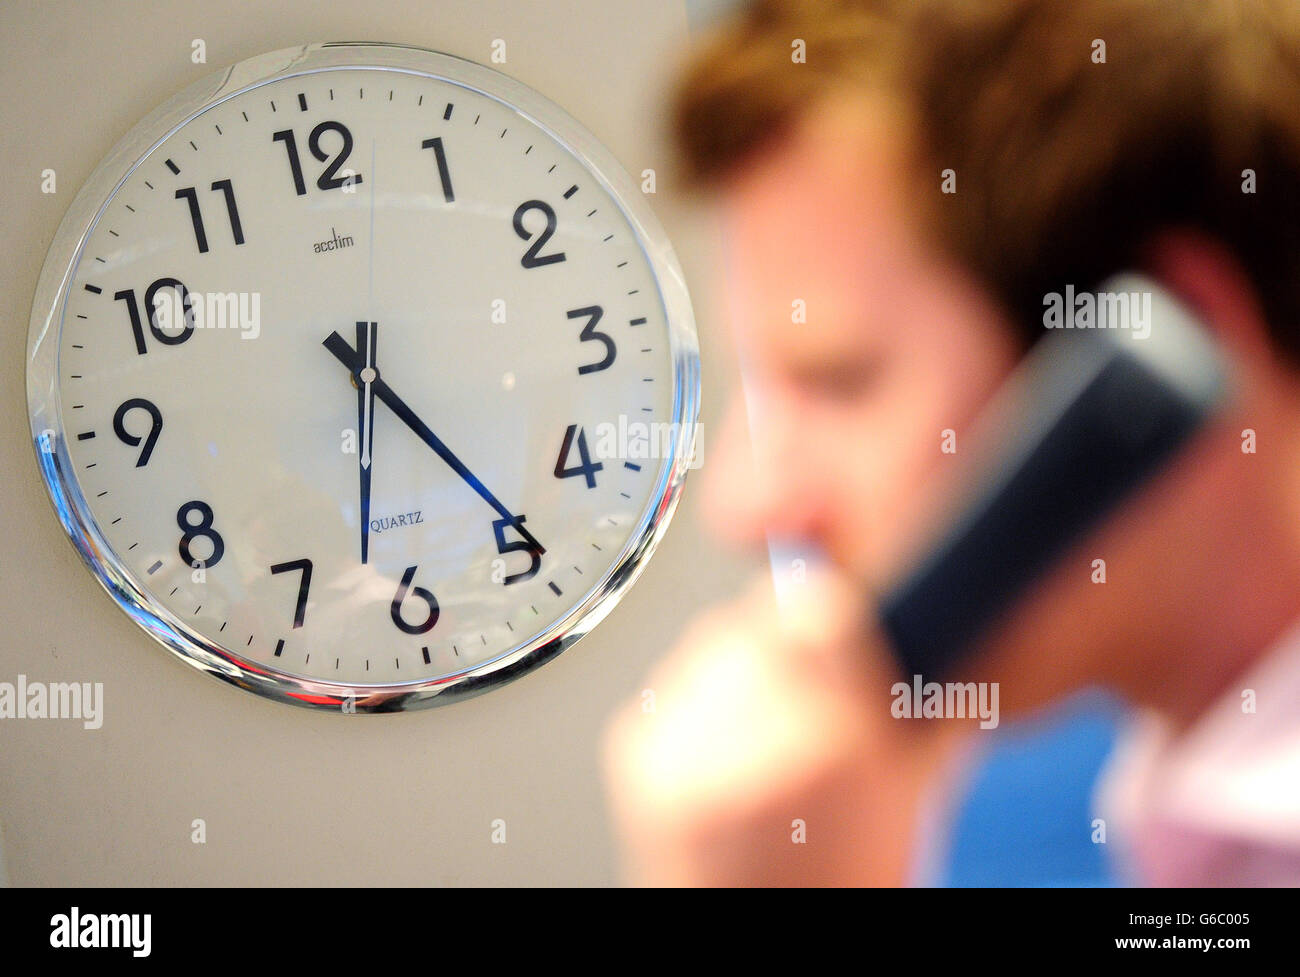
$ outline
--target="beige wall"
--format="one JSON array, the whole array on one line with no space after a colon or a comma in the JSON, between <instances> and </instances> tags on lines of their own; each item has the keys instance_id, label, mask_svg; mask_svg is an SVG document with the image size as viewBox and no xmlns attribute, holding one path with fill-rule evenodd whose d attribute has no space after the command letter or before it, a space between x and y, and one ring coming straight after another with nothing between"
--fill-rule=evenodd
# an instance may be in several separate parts
<instances>
[{"instance_id":1,"label":"beige wall","mask_svg":"<svg viewBox=\"0 0 1300 977\"><path fill-rule=\"evenodd\" d=\"M317 39L394 40L486 61L493 37L508 41L506 72L542 91L587 125L632 172L668 166L657 113L663 86L688 37L687 8L659 0L467 0L191 3L118 1L87 3L7 3L0 7L0 172L4 173L5 261L0 262L0 568L0 680L103 681L105 724L96 732L69 721L0 719L0 825L9 882L16 885L213 884L609 884L618 876L597 770L598 730L615 703L639 690L645 669L664 652L691 613L761 567L717 552L703 535L690 482L675 524L641 581L599 630L554 662L503 690L446 708L398 716L322 716L255 698L188 669L162 650L115 607L82 565L57 524L37 472L28 433L25 392L27 326L36 277L55 229L81 183L114 142L144 114L202 73L258 53ZM704 362L704 457L734 370L705 287L712 228L661 192L652 202L675 241L694 294ZM58 194L39 193L40 170L57 170ZM193 38L207 41L208 66L189 63ZM494 818L506 819L508 844L490 843ZM191 844L190 823L205 818L208 843Z\"/></svg>"}]
</instances>

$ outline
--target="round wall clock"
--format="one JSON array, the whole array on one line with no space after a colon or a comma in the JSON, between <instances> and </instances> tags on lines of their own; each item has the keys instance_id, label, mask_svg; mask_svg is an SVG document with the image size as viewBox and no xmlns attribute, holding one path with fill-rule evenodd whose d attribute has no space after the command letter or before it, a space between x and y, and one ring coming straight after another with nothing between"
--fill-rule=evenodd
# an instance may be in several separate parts
<instances>
[{"instance_id":1,"label":"round wall clock","mask_svg":"<svg viewBox=\"0 0 1300 977\"><path fill-rule=\"evenodd\" d=\"M394 711L455 700L496 687L549 660L595 627L634 582L668 525L692 457L699 399L698 352L689 300L672 248L635 182L584 128L542 96L494 70L445 54L386 44L317 44L256 57L184 91L137 125L93 172L58 229L36 288L29 339L28 400L38 463L61 523L89 568L126 612L187 664L278 701L345 711Z\"/></svg>"}]
</instances>

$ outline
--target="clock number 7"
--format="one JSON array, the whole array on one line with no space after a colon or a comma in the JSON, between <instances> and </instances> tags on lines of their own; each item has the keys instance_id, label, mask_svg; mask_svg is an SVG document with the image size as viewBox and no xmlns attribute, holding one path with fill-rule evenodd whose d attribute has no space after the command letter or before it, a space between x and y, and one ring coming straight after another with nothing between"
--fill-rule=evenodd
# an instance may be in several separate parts
<instances>
[{"instance_id":1,"label":"clock number 7","mask_svg":"<svg viewBox=\"0 0 1300 977\"><path fill-rule=\"evenodd\" d=\"M292 571L301 571L301 577L295 607L293 629L301 628L304 622L306 605L312 574L312 561L308 559L301 559L270 566L270 573L275 574Z\"/></svg>"}]
</instances>

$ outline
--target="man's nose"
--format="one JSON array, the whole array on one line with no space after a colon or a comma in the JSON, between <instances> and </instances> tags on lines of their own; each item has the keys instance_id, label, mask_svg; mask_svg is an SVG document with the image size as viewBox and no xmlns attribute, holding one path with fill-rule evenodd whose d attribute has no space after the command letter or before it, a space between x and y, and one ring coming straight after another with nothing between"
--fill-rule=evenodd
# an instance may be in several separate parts
<instances>
[{"instance_id":1,"label":"man's nose","mask_svg":"<svg viewBox=\"0 0 1300 977\"><path fill-rule=\"evenodd\" d=\"M769 537L789 539L815 539L818 498L815 473L811 471L796 412L770 394L750 394L748 406L744 394L737 392L730 401L719 437L708 445L704 457L704 514L713 533L739 546L765 545Z\"/></svg>"}]
</instances>

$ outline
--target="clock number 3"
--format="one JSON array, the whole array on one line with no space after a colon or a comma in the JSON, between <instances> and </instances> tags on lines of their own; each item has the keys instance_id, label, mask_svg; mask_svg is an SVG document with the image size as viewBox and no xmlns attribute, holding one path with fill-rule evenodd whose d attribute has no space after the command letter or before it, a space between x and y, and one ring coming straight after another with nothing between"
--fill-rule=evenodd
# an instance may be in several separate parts
<instances>
[{"instance_id":1,"label":"clock number 3","mask_svg":"<svg viewBox=\"0 0 1300 977\"><path fill-rule=\"evenodd\" d=\"M405 633L413 635L426 633L434 627L440 615L440 609L434 594L425 588L411 585L418 566L410 566L406 570L390 607L391 616L395 625ZM425 602L429 609L426 619L418 624L409 624L402 617L401 606L409 594Z\"/></svg>"}]
</instances>

